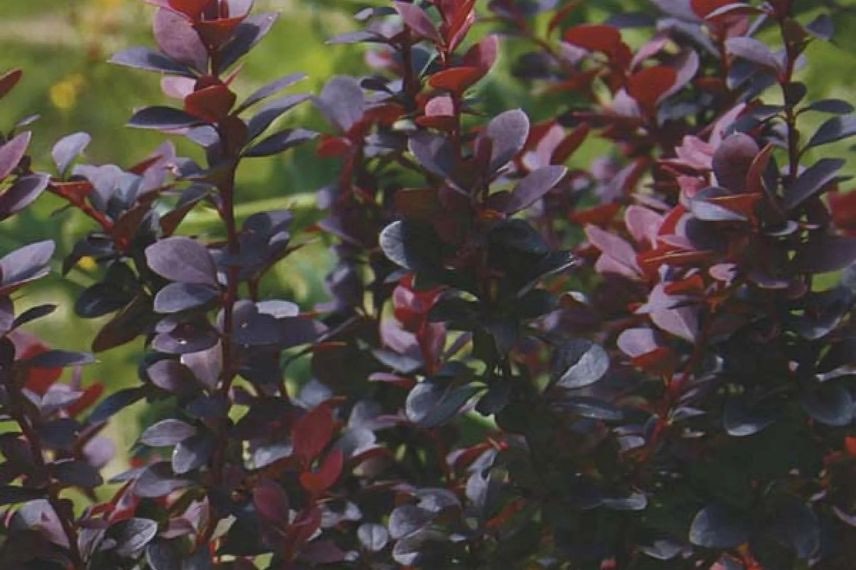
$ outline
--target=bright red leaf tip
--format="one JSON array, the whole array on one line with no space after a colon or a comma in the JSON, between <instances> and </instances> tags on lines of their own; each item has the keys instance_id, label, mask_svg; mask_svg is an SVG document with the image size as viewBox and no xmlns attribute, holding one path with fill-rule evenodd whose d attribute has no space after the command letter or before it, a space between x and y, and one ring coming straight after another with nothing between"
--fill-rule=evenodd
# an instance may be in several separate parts
<instances>
[{"instance_id":1,"label":"bright red leaf tip","mask_svg":"<svg viewBox=\"0 0 856 570\"><path fill-rule=\"evenodd\" d=\"M701 18L704 18L713 12L719 9L732 4L740 4L743 2L736 2L733 0L691 0L691 6L694 13Z\"/></svg>"}]
</instances>

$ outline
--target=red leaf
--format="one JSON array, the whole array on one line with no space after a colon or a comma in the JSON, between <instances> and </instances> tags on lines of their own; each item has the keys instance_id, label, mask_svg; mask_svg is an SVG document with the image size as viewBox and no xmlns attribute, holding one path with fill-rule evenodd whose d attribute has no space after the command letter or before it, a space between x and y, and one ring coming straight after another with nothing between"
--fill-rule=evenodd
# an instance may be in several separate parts
<instances>
[{"instance_id":1,"label":"red leaf","mask_svg":"<svg viewBox=\"0 0 856 570\"><path fill-rule=\"evenodd\" d=\"M571 28L566 31L564 37L565 41L579 47L592 51L600 51L609 54L615 52L620 46L622 42L620 31L612 26L589 24L582 24Z\"/></svg>"},{"instance_id":2,"label":"red leaf","mask_svg":"<svg viewBox=\"0 0 856 570\"><path fill-rule=\"evenodd\" d=\"M478 81L485 75L485 71L476 67L458 67L441 71L432 75L429 80L429 85L434 88L447 90L454 93L459 94Z\"/></svg>"},{"instance_id":3,"label":"red leaf","mask_svg":"<svg viewBox=\"0 0 856 570\"><path fill-rule=\"evenodd\" d=\"M844 447L848 454L853 457L856 457L856 436L845 436L845 442Z\"/></svg>"},{"instance_id":4,"label":"red leaf","mask_svg":"<svg viewBox=\"0 0 856 570\"><path fill-rule=\"evenodd\" d=\"M333 449L326 457L319 469L314 472L307 471L300 475L300 481L302 486L313 495L319 495L328 489L334 484L341 474L344 462L344 457L343 452L339 449Z\"/></svg>"},{"instance_id":5,"label":"red leaf","mask_svg":"<svg viewBox=\"0 0 856 570\"><path fill-rule=\"evenodd\" d=\"M841 192L837 191L827 193L827 197L831 214L836 226L851 235L856 234L856 191L851 190L847 192Z\"/></svg>"},{"instance_id":6,"label":"red leaf","mask_svg":"<svg viewBox=\"0 0 856 570\"><path fill-rule=\"evenodd\" d=\"M467 66L477 67L486 73L491 69L497 60L499 49L499 38L495 35L490 35L478 43L472 46L463 57L463 63Z\"/></svg>"},{"instance_id":7,"label":"red leaf","mask_svg":"<svg viewBox=\"0 0 856 570\"><path fill-rule=\"evenodd\" d=\"M701 18L705 18L711 13L725 6L738 3L733 0L691 0L691 6L694 13Z\"/></svg>"},{"instance_id":8,"label":"red leaf","mask_svg":"<svg viewBox=\"0 0 856 570\"><path fill-rule=\"evenodd\" d=\"M202 13L209 4L211 4L212 0L168 0L169 6L176 11L184 14L193 20L198 20Z\"/></svg>"},{"instance_id":9,"label":"red leaf","mask_svg":"<svg viewBox=\"0 0 856 570\"><path fill-rule=\"evenodd\" d=\"M332 158L345 155L350 150L352 145L348 139L344 137L340 137L325 135L321 137L316 148L316 153L323 158Z\"/></svg>"},{"instance_id":10,"label":"red leaf","mask_svg":"<svg viewBox=\"0 0 856 570\"><path fill-rule=\"evenodd\" d=\"M659 66L644 69L632 75L628 80L627 89L629 95L635 99L645 113L651 114L655 112L657 104L675 83L677 79L677 73L673 68Z\"/></svg>"},{"instance_id":11,"label":"red leaf","mask_svg":"<svg viewBox=\"0 0 856 570\"><path fill-rule=\"evenodd\" d=\"M333 435L334 419L329 405L325 403L318 406L303 416L294 424L293 437L294 453L308 463L314 460L328 444Z\"/></svg>"},{"instance_id":12,"label":"red leaf","mask_svg":"<svg viewBox=\"0 0 856 570\"><path fill-rule=\"evenodd\" d=\"M561 164L568 160L573 153L577 150L586 139L591 129L588 123L583 123L569 134L554 150L551 157L551 164Z\"/></svg>"},{"instance_id":13,"label":"red leaf","mask_svg":"<svg viewBox=\"0 0 856 570\"><path fill-rule=\"evenodd\" d=\"M207 122L218 122L228 115L236 100L236 95L232 92L223 84L206 87L194 92L187 96L184 101L185 105L185 111Z\"/></svg>"},{"instance_id":14,"label":"red leaf","mask_svg":"<svg viewBox=\"0 0 856 570\"><path fill-rule=\"evenodd\" d=\"M684 293L700 293L704 291L704 281L698 273L692 276L678 281L666 283L664 289L665 293L672 295L678 295Z\"/></svg>"},{"instance_id":15,"label":"red leaf","mask_svg":"<svg viewBox=\"0 0 856 570\"><path fill-rule=\"evenodd\" d=\"M67 408L67 411L70 416L75 417L79 414L87 409L99 399L103 393L105 388L103 384L99 383L95 383L86 388L80 398Z\"/></svg>"},{"instance_id":16,"label":"red leaf","mask_svg":"<svg viewBox=\"0 0 856 570\"><path fill-rule=\"evenodd\" d=\"M22 71L19 69L13 69L0 76L0 98L4 97L19 81L22 76Z\"/></svg>"},{"instance_id":17,"label":"red leaf","mask_svg":"<svg viewBox=\"0 0 856 570\"><path fill-rule=\"evenodd\" d=\"M51 386L59 379L62 374L62 368L31 368L27 369L27 375L24 386L29 390L39 395L44 395ZM16 357L21 360L28 359L48 351L51 348L33 335L19 331L15 331L11 336L13 342L16 350Z\"/></svg>"},{"instance_id":18,"label":"red leaf","mask_svg":"<svg viewBox=\"0 0 856 570\"><path fill-rule=\"evenodd\" d=\"M573 212L569 217L572 221L578 224L583 225L607 226L614 218L622 206L616 202L601 205L586 209Z\"/></svg>"},{"instance_id":19,"label":"red leaf","mask_svg":"<svg viewBox=\"0 0 856 570\"><path fill-rule=\"evenodd\" d=\"M289 500L282 487L277 483L268 479L260 479L252 490L253 502L257 512L264 519L269 522L276 524L288 523L289 517Z\"/></svg>"}]
</instances>

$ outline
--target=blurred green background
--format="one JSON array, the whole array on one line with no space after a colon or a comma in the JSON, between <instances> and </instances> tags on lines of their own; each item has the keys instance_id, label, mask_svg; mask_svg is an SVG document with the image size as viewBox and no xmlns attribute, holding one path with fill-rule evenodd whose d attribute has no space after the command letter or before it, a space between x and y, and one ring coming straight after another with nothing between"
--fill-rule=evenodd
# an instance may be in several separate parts
<instances>
[{"instance_id":1,"label":"blurred green background","mask_svg":"<svg viewBox=\"0 0 856 570\"><path fill-rule=\"evenodd\" d=\"M32 153L39 168L50 169L49 148L60 136L85 129L94 136L85 158L93 164L114 163L127 167L145 157L165 139L162 135L122 127L135 107L166 103L156 75L107 64L110 54L131 45L152 45L150 24L153 8L140 0L0 0L0 71L15 67L24 69L24 80L0 106L0 123L5 129L26 115L39 114L42 118L31 127L34 131ZM350 16L363 6L388 4L382 1L330 0L256 0L257 10L274 9L282 14L273 31L248 58L236 86L245 95L267 81L291 72L304 71L310 76L293 90L317 93L325 81L336 73L360 73L364 68L362 47L324 45L328 37L357 28ZM284 156L248 162L240 171L240 214L297 204L303 209L312 210L313 193L335 175L336 161L316 159L310 145ZM800 73L813 98L834 97L852 100L856 83L856 1L804 0L809 7L838 6L835 45L817 43L809 49L809 65ZM49 342L67 349L87 349L102 320L84 321L73 317L72 308L74 297L97 277L92 268L77 267L64 279L57 273L33 287L18 302L19 310L37 303L51 302L61 307L33 329ZM33 208L0 226L0 255L23 243L48 238L58 241L57 267L74 242L92 228L86 220L70 211L57 211L63 204L47 195ZM288 259L266 285L266 293L296 299L307 309L323 298L322 280L328 266L325 243L319 241ZM523 106L537 121L565 106L558 97L533 94L511 79L508 68L520 46L506 45L499 72L478 87L488 113ZM142 342L99 355L100 362L86 370L86 378L105 381L112 388L135 383ZM579 21L601 22L608 14L652 8L646 0L588 0L572 16ZM213 216L202 212L190 218L183 232L213 236L218 230ZM291 123L324 128L316 112L307 104L286 119ZM609 148L605 144L587 144L574 160L582 165ZM133 422L122 422L122 426L119 440L130 443L136 430ZM849 145L842 143L824 148L824 152L850 157ZM193 157L196 149L179 143L179 152ZM637 45L644 38L630 33L627 38ZM847 171L856 174L856 161L849 160ZM475 35L488 30L492 24L485 22ZM806 117L808 126L824 117Z\"/></svg>"}]
</instances>

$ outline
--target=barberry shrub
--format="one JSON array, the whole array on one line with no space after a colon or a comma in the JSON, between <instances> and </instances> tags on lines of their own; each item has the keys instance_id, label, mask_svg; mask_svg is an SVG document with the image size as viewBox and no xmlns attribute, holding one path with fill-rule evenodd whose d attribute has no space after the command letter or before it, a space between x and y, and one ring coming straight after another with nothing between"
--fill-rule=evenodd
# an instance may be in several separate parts
<instances>
[{"instance_id":1,"label":"barberry shrub","mask_svg":"<svg viewBox=\"0 0 856 570\"><path fill-rule=\"evenodd\" d=\"M0 135L0 221L14 215L48 191L93 223L62 263L63 274L84 258L97 260L101 281L81 292L73 309L79 318L108 317L91 345L94 354L143 338L138 377L111 394L85 376L93 355L50 348L25 329L56 308L46 304L17 311L27 285L50 274L54 243L38 241L0 258L0 495L0 569L150 570L357 568L639 570L843 570L852 567L856 542L856 332L852 318L856 285L856 193L846 192L845 159L828 155L828 145L856 134L853 106L845 100L810 100L797 72L811 44L830 39L833 18L800 1L652 0L649 10L591 23L579 2L440 0L384 3L357 13L358 30L329 40L367 53L365 75L332 77L317 96L286 93L303 75L285 76L244 97L232 87L244 58L274 26L276 14L253 12L252 0L153 0L155 48L133 48L113 56L112 63L157 73L170 104L137 109L128 125L187 139L200 148L199 161L179 156L170 141L130 168L81 162L90 135L74 133L54 145L52 175L30 162L27 120ZM319 222L302 228L287 209L237 217L239 167L303 144L314 144L319 160L336 161L336 177L318 193ZM333 250L326 303L313 308L261 296L263 278L294 251L319 235ZM102 432L117 412L143 400L160 411L156 421L141 425L128 470L106 482L100 472L116 451ZM486 116L479 86L494 73L503 51L519 89L554 106L534 123L522 108ZM322 134L280 122L295 106L313 104L330 125ZM186 235L181 222L198 207L216 211L221 229L209 235ZM298 386L288 367L306 360L312 377ZM20 81L20 70L0 75L0 98ZM580 157L589 145L607 152L592 162ZM816 130L805 126L809 116L826 116Z\"/></svg>"}]
</instances>

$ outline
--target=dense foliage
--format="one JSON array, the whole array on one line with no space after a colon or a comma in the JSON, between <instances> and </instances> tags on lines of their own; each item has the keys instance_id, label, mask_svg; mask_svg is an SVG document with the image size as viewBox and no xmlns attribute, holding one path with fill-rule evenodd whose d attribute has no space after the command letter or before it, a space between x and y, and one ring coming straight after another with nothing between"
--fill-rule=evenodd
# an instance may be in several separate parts
<instances>
[{"instance_id":1,"label":"dense foliage","mask_svg":"<svg viewBox=\"0 0 856 570\"><path fill-rule=\"evenodd\" d=\"M85 377L92 355L51 348L26 331L26 324L54 312L52 304L15 312L28 284L49 274L54 243L35 242L0 258L0 414L8 427L0 437L1 569L152 570L352 568L644 570L846 570L856 555L856 332L852 318L856 288L856 193L843 191L843 158L808 159L807 151L856 135L856 116L846 100L806 100L807 88L795 78L809 44L830 38L832 18L796 1L654 0L646 13L618 14L603 23L580 22L576 2L495 0L477 10L475 0L394 2L357 13L360 29L330 42L366 45L366 74L333 77L318 95L280 94L304 77L286 76L243 98L232 87L244 57L271 30L277 15L252 12L252 0L153 0L156 48L138 47L116 54L113 63L159 73L164 94L178 102L136 110L128 124L188 139L200 147L200 161L179 156L169 141L131 168L81 162L90 135L73 133L54 145L52 175L30 162L28 120L0 135L0 220L13 216L48 191L88 217L93 225L64 260L64 272L85 258L97 261L102 280L81 293L73 309L80 318L110 317L93 342L94 354L145 338L137 382L111 395ZM239 224L237 169L309 142L338 169L335 183L317 192L322 221L302 229L288 210L256 212ZM325 305L309 308L259 295L266 273L314 238L328 240L335 254ZM492 72L503 44L516 54L515 77L533 96L555 102L553 115L534 123L520 108L485 118L475 87ZM132 448L133 468L105 483L100 472L116 450L103 431L115 414L141 400L160 410ZM214 209L223 223L221 235L195 236L181 232L184 217L199 208ZM330 123L324 134L279 123L291 109L311 102ZM607 152L586 168L567 167L586 144L601 144ZM312 379L298 387L289 377L289 367L308 360ZM1 99L23 76L15 69L0 77ZM808 113L829 116L813 133L802 126Z\"/></svg>"}]
</instances>

